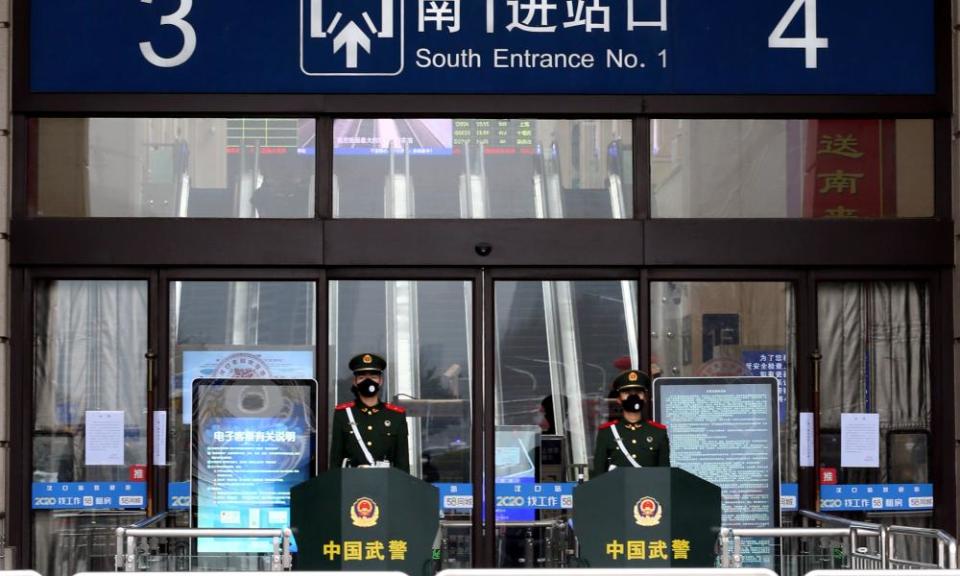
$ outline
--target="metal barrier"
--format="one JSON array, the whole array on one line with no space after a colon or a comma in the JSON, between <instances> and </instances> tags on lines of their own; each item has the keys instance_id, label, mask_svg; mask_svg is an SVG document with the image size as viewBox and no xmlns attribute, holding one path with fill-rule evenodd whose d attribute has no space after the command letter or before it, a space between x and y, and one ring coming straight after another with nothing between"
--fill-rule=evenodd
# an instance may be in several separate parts
<instances>
[{"instance_id":1,"label":"metal barrier","mask_svg":"<svg viewBox=\"0 0 960 576\"><path fill-rule=\"evenodd\" d=\"M800 515L821 522L839 524L883 535L879 548L879 555L882 555L882 562L878 562L877 554L871 554L858 547L856 539L851 542L854 562L850 567L856 569L895 569L899 568L914 569L957 569L957 540L943 530L895 525L887 526L850 520L834 516L801 510ZM895 539L897 536L919 540L917 547L922 549L925 541L929 542L934 550L935 562L926 562L904 558L896 558L897 548Z\"/></svg>"},{"instance_id":2,"label":"metal barrier","mask_svg":"<svg viewBox=\"0 0 960 576\"><path fill-rule=\"evenodd\" d=\"M880 524L852 520L836 516L804 510L800 510L799 514L803 517L825 524L831 524L845 527L851 530L848 543L850 548L847 553L851 559L848 568L855 569L881 569L887 567L886 539L885 535L886 527Z\"/></svg>"},{"instance_id":3,"label":"metal barrier","mask_svg":"<svg viewBox=\"0 0 960 576\"><path fill-rule=\"evenodd\" d=\"M575 534L566 519L561 518L525 521L501 521L496 524L497 530L522 530L522 562L525 568L565 568L571 564L571 558L576 555L577 544ZM456 564L458 560L451 548L452 539L450 533L451 529L467 529L472 527L471 520L440 520L441 535L440 544L440 568ZM544 544L538 554L537 549L537 542ZM535 538L536 532L543 535ZM498 555L503 552L498 547ZM452 567L446 569L461 569Z\"/></svg>"},{"instance_id":4,"label":"metal barrier","mask_svg":"<svg viewBox=\"0 0 960 576\"><path fill-rule=\"evenodd\" d=\"M743 561L743 538L777 538L783 540L798 540L808 538L842 538L844 556L850 557L850 564L844 567L856 569L884 568L886 559L885 549L886 541L886 529L880 525L870 525L858 523L849 526L832 528L826 527L741 528L721 528L719 536L720 565L725 568L741 568ZM875 539L877 544L872 548L866 545L869 539Z\"/></svg>"},{"instance_id":5,"label":"metal barrier","mask_svg":"<svg viewBox=\"0 0 960 576\"><path fill-rule=\"evenodd\" d=\"M955 570L957 566L957 540L944 531L936 529L901 526L894 525L886 528L886 537L887 567L911 569L922 568ZM935 563L928 563L896 557L895 538L897 536L929 540L935 545Z\"/></svg>"},{"instance_id":6,"label":"metal barrier","mask_svg":"<svg viewBox=\"0 0 960 576\"><path fill-rule=\"evenodd\" d=\"M204 537L248 538L272 538L271 571L289 570L292 566L292 556L290 550L292 534L291 529L221 529L120 527L116 529L117 549L115 560L117 569L129 572L136 571L136 538L183 538L192 539ZM160 521L155 517L148 520L147 525Z\"/></svg>"}]
</instances>

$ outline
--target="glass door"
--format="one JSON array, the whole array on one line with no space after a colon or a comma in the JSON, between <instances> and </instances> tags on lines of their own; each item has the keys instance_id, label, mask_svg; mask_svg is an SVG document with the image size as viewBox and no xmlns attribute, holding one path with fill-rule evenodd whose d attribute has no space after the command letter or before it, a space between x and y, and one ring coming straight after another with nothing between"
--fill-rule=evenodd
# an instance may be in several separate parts
<instances>
[{"instance_id":1,"label":"glass door","mask_svg":"<svg viewBox=\"0 0 960 576\"><path fill-rule=\"evenodd\" d=\"M387 361L379 399L403 410L408 428L407 453L397 458L408 462L410 474L436 486L440 492L441 529L434 544L434 569L471 567L477 552L474 540L474 489L479 479L479 451L475 451L475 400L477 378L475 364L477 295L472 271L435 276L401 277L362 278L356 275L332 273L328 285L328 400L325 408L330 415L339 403L355 400L350 359L361 354L377 355ZM327 438L336 438L331 415ZM343 464L331 461L323 464L332 468ZM392 429L383 429L383 435L394 434ZM380 438L374 430L372 442Z\"/></svg>"},{"instance_id":2,"label":"glass door","mask_svg":"<svg viewBox=\"0 0 960 576\"><path fill-rule=\"evenodd\" d=\"M523 276L494 273L492 299L494 321L492 339L493 372L486 382L493 387L492 435L494 446L494 501L495 537L492 555L496 567L554 568L577 565L576 544L571 523L573 486L590 478L597 427L615 416L619 406L610 395L612 379L623 370L641 367L638 334L638 273L625 272L620 278L568 273L567 279L543 279L542 273Z\"/></svg>"}]
</instances>

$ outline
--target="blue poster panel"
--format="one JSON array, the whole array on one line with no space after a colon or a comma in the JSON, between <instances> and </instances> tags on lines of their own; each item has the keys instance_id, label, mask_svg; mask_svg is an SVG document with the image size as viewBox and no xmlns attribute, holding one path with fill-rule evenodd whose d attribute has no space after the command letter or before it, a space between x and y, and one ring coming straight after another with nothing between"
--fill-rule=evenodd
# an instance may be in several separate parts
<instances>
[{"instance_id":1,"label":"blue poster panel","mask_svg":"<svg viewBox=\"0 0 960 576\"><path fill-rule=\"evenodd\" d=\"M290 489L312 476L315 434L313 409L316 383L311 380L196 379L193 390L193 517L195 526L201 528L285 528L290 526ZM269 552L273 549L269 539L200 538L197 547L198 552Z\"/></svg>"},{"instance_id":2,"label":"blue poster panel","mask_svg":"<svg viewBox=\"0 0 960 576\"><path fill-rule=\"evenodd\" d=\"M934 90L934 0L726 0L718 3L699 0L286 0L282 2L162 0L78 2L74 0L33 0L30 4L30 87L35 92L315 93L714 94L931 94Z\"/></svg>"}]
</instances>

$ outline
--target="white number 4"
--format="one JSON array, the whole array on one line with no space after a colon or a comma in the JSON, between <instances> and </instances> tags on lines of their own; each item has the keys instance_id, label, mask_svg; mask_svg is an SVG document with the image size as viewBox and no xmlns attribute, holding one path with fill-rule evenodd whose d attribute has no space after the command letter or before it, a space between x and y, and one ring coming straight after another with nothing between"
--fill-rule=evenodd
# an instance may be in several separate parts
<instances>
[{"instance_id":1,"label":"white number 4","mask_svg":"<svg viewBox=\"0 0 960 576\"><path fill-rule=\"evenodd\" d=\"M817 38L817 19L816 0L794 0L768 38L768 48L796 48L805 50L805 68L817 68L817 49L828 49L828 38ZM784 38L783 36L787 28L795 18L801 7L804 8L804 37Z\"/></svg>"}]
</instances>

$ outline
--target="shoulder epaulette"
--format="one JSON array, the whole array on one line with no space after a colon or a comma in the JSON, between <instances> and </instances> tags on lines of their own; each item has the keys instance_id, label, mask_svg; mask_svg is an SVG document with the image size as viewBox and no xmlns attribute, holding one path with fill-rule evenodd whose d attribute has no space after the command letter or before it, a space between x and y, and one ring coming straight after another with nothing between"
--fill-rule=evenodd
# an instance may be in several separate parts
<instances>
[{"instance_id":1,"label":"shoulder epaulette","mask_svg":"<svg viewBox=\"0 0 960 576\"><path fill-rule=\"evenodd\" d=\"M355 401L349 401L337 405L335 406L335 410L341 410L354 407L355 403Z\"/></svg>"},{"instance_id":2,"label":"shoulder epaulette","mask_svg":"<svg viewBox=\"0 0 960 576\"><path fill-rule=\"evenodd\" d=\"M390 410L401 414L405 413L405 409L399 406L388 403L384 403L384 407Z\"/></svg>"},{"instance_id":3,"label":"shoulder epaulette","mask_svg":"<svg viewBox=\"0 0 960 576\"><path fill-rule=\"evenodd\" d=\"M617 424L618 423L618 419L614 419L614 420L609 421L599 426L599 429L604 429L609 428Z\"/></svg>"},{"instance_id":4,"label":"shoulder epaulette","mask_svg":"<svg viewBox=\"0 0 960 576\"><path fill-rule=\"evenodd\" d=\"M648 420L647 423L652 426L663 430L667 430L667 426L665 425L652 420Z\"/></svg>"}]
</instances>

